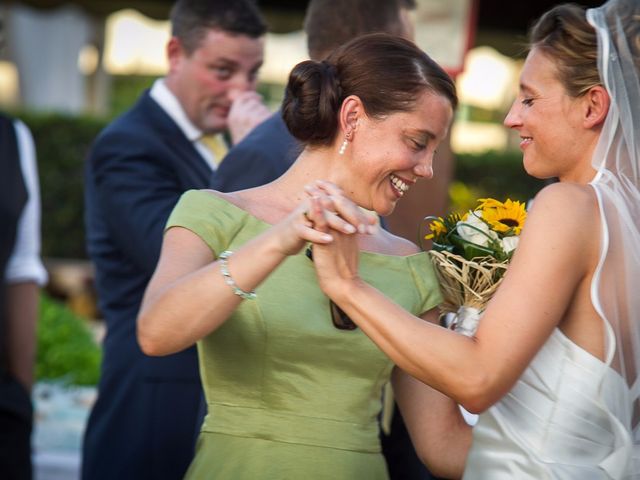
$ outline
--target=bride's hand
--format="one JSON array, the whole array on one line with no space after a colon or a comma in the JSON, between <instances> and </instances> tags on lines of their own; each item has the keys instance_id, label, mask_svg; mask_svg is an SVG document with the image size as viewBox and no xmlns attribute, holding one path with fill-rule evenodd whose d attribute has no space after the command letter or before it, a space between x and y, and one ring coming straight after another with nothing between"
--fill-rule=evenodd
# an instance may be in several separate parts
<instances>
[{"instance_id":1,"label":"bride's hand","mask_svg":"<svg viewBox=\"0 0 640 480\"><path fill-rule=\"evenodd\" d=\"M319 199L322 206L328 219L339 217L356 227L358 233L367 234L371 234L376 232L378 223L377 216L371 212L367 212L344 195L340 187L330 182L321 180L317 180L312 184L305 186L305 190L310 197Z\"/></svg>"},{"instance_id":2,"label":"bride's hand","mask_svg":"<svg viewBox=\"0 0 640 480\"><path fill-rule=\"evenodd\" d=\"M353 210L351 206L347 205L340 208L340 213L329 210L323 207L322 198L325 194L318 191L318 195L311 195L283 220L273 227L272 233L276 236L278 250L284 255L296 254L308 241L317 244L325 244L333 241L333 234L338 231L346 235L350 235L364 229L364 225L369 221L363 212ZM325 199L324 203L330 205L329 201Z\"/></svg>"},{"instance_id":3,"label":"bride's hand","mask_svg":"<svg viewBox=\"0 0 640 480\"><path fill-rule=\"evenodd\" d=\"M341 231L332 230L328 222L325 222L319 212L314 211L312 218L316 230L332 234L333 239L330 243L314 244L313 249L313 258L321 289L331 298L337 298L341 293L345 293L348 282L359 281L358 268L358 260L359 250L357 235L346 234ZM374 233L376 219L368 215L352 202L343 196L339 188L327 182L319 182L316 186L307 188L308 193L319 199L319 203L324 211L324 218L329 218L333 215L345 216L358 225L358 230L363 233Z\"/></svg>"}]
</instances>

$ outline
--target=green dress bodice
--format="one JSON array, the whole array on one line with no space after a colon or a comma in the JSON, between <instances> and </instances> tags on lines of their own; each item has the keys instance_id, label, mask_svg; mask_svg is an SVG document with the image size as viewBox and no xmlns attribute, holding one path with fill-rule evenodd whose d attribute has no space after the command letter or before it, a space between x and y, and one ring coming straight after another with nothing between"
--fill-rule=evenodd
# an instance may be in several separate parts
<instances>
[{"instance_id":1,"label":"green dress bodice","mask_svg":"<svg viewBox=\"0 0 640 480\"><path fill-rule=\"evenodd\" d=\"M378 419L381 409L381 389L389 379L393 364L361 330L338 330L331 322L328 299L319 288L313 263L302 253L288 257L256 290L257 299L243 301L222 326L198 342L200 371L208 409L199 440L195 459L187 474L187 478L253 479L323 479L386 478L386 469L380 453ZM209 191L193 190L184 194L168 221L167 228L178 226L194 231L217 255L225 250L235 250L271 226ZM407 310L418 315L434 307L441 299L432 267L425 252L405 257L362 252L360 260L361 277Z\"/></svg>"}]
</instances>

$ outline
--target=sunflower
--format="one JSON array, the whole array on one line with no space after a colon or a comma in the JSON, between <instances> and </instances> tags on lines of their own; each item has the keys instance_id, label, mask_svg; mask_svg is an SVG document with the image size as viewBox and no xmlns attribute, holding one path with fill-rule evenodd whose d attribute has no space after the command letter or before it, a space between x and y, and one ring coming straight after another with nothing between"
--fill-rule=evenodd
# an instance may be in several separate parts
<instances>
[{"instance_id":1,"label":"sunflower","mask_svg":"<svg viewBox=\"0 0 640 480\"><path fill-rule=\"evenodd\" d=\"M482 211L482 217L496 232L505 233L512 231L514 234L519 235L524 225L527 215L524 203L508 199L503 203L491 198L479 200L480 204L477 210Z\"/></svg>"},{"instance_id":2,"label":"sunflower","mask_svg":"<svg viewBox=\"0 0 640 480\"><path fill-rule=\"evenodd\" d=\"M442 217L438 217L438 218L432 221L429 226L431 233L426 235L424 238L427 239L431 239L439 237L447 233L447 228Z\"/></svg>"},{"instance_id":3,"label":"sunflower","mask_svg":"<svg viewBox=\"0 0 640 480\"><path fill-rule=\"evenodd\" d=\"M426 235L424 238L428 240L433 238L435 242L442 241L444 236L454 229L458 221L460 221L460 215L457 213L452 213L444 217L427 217L427 219L431 221L429 227L431 233Z\"/></svg>"}]
</instances>

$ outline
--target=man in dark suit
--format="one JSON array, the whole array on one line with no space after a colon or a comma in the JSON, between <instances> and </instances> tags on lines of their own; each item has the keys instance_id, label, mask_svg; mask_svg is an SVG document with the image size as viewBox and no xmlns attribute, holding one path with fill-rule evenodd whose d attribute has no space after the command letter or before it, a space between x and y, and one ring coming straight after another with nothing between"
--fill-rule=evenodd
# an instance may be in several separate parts
<instances>
[{"instance_id":1,"label":"man in dark suit","mask_svg":"<svg viewBox=\"0 0 640 480\"><path fill-rule=\"evenodd\" d=\"M265 25L252 0L219 0L212 2L197 0L178 0L171 12L172 36L167 47L169 71L166 77L157 81L130 110L107 127L96 139L86 164L85 216L88 252L95 265L99 305L107 327L103 347L104 356L97 401L91 413L84 439L82 477L87 480L182 479L193 455L195 441L204 409L195 348L162 358L148 357L141 352L136 340L136 319L144 291L158 261L165 222L183 191L194 188L206 188L221 154L208 149L202 136L228 131L233 141L238 141L246 132L247 126L253 126L264 119L268 111L255 91L257 73L262 63Z\"/></svg>"},{"instance_id":2,"label":"man in dark suit","mask_svg":"<svg viewBox=\"0 0 640 480\"><path fill-rule=\"evenodd\" d=\"M337 2L333 0L311 0L306 13L304 27L307 37L309 57L319 62L337 47L360 35L376 32L385 32L413 39L413 30L408 12L416 7L414 0L345 0ZM300 153L301 147L284 124L280 112L276 113L256 128L241 142L229 151L220 167L212 176L211 185L213 189L226 192L259 186L274 180L288 169ZM391 480L424 480L432 478L415 453L403 421L396 407L394 416L387 415L387 419L392 419L387 432L381 435L383 449Z\"/></svg>"}]
</instances>

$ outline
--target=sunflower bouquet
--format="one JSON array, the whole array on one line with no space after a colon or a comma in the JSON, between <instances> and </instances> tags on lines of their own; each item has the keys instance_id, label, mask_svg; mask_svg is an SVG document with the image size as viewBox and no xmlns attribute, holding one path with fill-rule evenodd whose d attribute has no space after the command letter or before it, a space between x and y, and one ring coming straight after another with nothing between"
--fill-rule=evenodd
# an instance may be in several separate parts
<instances>
[{"instance_id":1,"label":"sunflower bouquet","mask_svg":"<svg viewBox=\"0 0 640 480\"><path fill-rule=\"evenodd\" d=\"M430 233L423 238L432 240L433 246L429 253L434 264L444 299L439 308L447 326L466 335L473 335L477 327L477 323L488 302L499 286L519 240L519 235L526 219L527 214L524 203L507 199L504 203L487 197L478 201L480 205L464 214L452 213L445 217L427 217Z\"/></svg>"}]
</instances>

